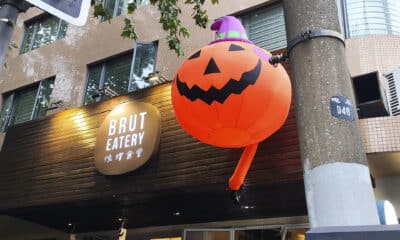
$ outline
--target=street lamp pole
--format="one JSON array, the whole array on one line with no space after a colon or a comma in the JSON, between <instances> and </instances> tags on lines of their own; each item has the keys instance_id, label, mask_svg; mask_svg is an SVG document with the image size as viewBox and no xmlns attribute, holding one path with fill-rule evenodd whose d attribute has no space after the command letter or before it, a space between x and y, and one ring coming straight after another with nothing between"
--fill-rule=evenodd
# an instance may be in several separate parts
<instances>
[{"instance_id":1,"label":"street lamp pole","mask_svg":"<svg viewBox=\"0 0 400 240\"><path fill-rule=\"evenodd\" d=\"M24 12L31 6L23 0L0 0L0 72L4 65L5 60L9 49L10 43L18 15L20 12Z\"/></svg>"}]
</instances>

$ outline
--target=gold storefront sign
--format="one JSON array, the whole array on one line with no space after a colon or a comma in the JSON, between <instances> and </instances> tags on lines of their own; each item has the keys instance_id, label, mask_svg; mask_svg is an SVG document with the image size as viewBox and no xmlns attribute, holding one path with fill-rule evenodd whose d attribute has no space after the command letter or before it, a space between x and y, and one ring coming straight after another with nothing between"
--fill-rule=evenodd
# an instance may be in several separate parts
<instances>
[{"instance_id":1,"label":"gold storefront sign","mask_svg":"<svg viewBox=\"0 0 400 240\"><path fill-rule=\"evenodd\" d=\"M126 173L134 170L138 168L151 158L153 154L157 152L159 143L161 123L160 122L160 114L157 108L148 103L138 102L128 102L120 105L115 109L110 112L103 122L98 130L96 137L96 144L94 152L95 161L95 165L98 171L106 175L117 175Z\"/></svg>"}]
</instances>

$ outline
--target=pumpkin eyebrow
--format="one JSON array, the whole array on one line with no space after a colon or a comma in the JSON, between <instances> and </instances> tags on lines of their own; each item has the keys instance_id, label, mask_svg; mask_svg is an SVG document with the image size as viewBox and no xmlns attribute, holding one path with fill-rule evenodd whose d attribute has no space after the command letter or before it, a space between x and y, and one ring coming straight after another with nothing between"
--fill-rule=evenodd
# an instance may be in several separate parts
<instances>
[{"instance_id":1,"label":"pumpkin eyebrow","mask_svg":"<svg viewBox=\"0 0 400 240\"><path fill-rule=\"evenodd\" d=\"M231 44L228 50L229 51L239 51L246 50L244 48L240 46L235 44Z\"/></svg>"},{"instance_id":2,"label":"pumpkin eyebrow","mask_svg":"<svg viewBox=\"0 0 400 240\"><path fill-rule=\"evenodd\" d=\"M200 49L199 51L198 51L189 57L188 59L194 59L200 57L201 51Z\"/></svg>"}]
</instances>

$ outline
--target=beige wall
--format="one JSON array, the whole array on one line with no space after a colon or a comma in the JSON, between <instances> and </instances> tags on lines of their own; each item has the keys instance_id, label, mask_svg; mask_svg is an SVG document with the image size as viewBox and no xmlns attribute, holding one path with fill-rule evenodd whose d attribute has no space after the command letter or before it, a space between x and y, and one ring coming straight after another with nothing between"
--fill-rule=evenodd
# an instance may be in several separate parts
<instances>
[{"instance_id":1,"label":"beige wall","mask_svg":"<svg viewBox=\"0 0 400 240\"><path fill-rule=\"evenodd\" d=\"M0 94L25 86L52 76L56 76L53 92L51 96L51 102L63 101L62 106L56 110L47 113L52 114L65 109L82 105L85 89L87 74L87 65L133 49L134 41L122 38L120 35L122 31L124 15L117 17L108 22L101 22L89 13L88 23L82 27L77 27L70 24L65 37L53 43L23 54L19 54L19 49L12 50L7 59L8 66L0 74ZM138 42L147 42L159 40L156 68L168 79L172 79L175 71L186 56L178 57L173 51L169 50L166 40L166 34L158 23L159 13L155 7L148 5L137 9L134 15L129 15L133 20L139 36ZM189 29L191 37L182 41L182 48L187 55L212 41L214 37L214 33L208 29L202 29L196 26L191 18L191 9L186 6L182 6L182 17L183 25ZM219 17L240 12L251 9L263 4L268 4L275 1L255 0L232 0L228 1L220 1L220 4L213 6L207 1L208 14L211 21ZM24 36L24 22L41 14L42 11L32 7L26 13L20 14L12 41L20 47ZM0 147L5 134L0 133ZM0 96L0 106L2 100Z\"/></svg>"},{"instance_id":2,"label":"beige wall","mask_svg":"<svg viewBox=\"0 0 400 240\"><path fill-rule=\"evenodd\" d=\"M8 66L0 75L0 91L3 93L52 76L56 76L55 85L52 96L53 101L63 100L66 107L80 106L82 103L87 73L87 64L95 62L132 49L134 44L133 40L123 39L120 35L122 29L124 16L117 17L108 22L102 22L90 16L86 26L80 27L69 25L65 38L35 50L19 55L19 49L14 50L9 53ZM157 61L157 67L168 79L172 78L175 71L184 58L176 56L174 52L170 51L165 40L166 34L158 23L159 13L154 6L148 5L138 8L135 14L131 16L138 32L139 37L138 42L147 42L159 40L159 47ZM214 34L209 30L196 27L191 17L191 11L187 6L183 6L182 20L191 33L191 37L183 41L183 50L187 54L209 43L213 38ZM210 9L208 13L211 20L228 14L232 14L271 1L253 0L249 1L243 0L236 0L232 1L223 1L218 5L213 6L207 5ZM12 41L21 46L24 33L24 22L42 13L41 11L32 7L27 13L21 14L17 22L17 27Z\"/></svg>"},{"instance_id":3,"label":"beige wall","mask_svg":"<svg viewBox=\"0 0 400 240\"><path fill-rule=\"evenodd\" d=\"M363 143L365 147L367 153L387 152L400 151L400 117L397 116L393 117L382 117L362 119L359 122L360 127L362 136Z\"/></svg>"},{"instance_id":4,"label":"beige wall","mask_svg":"<svg viewBox=\"0 0 400 240\"><path fill-rule=\"evenodd\" d=\"M387 88L387 84L382 74L386 74L397 68L400 68L400 36L392 35L369 35L367 36L361 36L352 38L346 40L346 53L348 68L351 76L353 77L373 72L378 72L379 80L383 88Z\"/></svg>"},{"instance_id":5,"label":"beige wall","mask_svg":"<svg viewBox=\"0 0 400 240\"><path fill-rule=\"evenodd\" d=\"M392 35L371 35L367 36L361 36L352 38L346 40L346 53L348 66L351 76L356 76L376 71L382 73L386 73L400 67L400 36Z\"/></svg>"}]
</instances>

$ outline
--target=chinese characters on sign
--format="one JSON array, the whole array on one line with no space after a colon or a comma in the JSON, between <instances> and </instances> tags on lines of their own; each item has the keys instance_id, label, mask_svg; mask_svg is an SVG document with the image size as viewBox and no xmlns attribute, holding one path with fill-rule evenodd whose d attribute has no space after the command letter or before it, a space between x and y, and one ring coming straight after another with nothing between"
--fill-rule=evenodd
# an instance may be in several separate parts
<instances>
[{"instance_id":1,"label":"chinese characters on sign","mask_svg":"<svg viewBox=\"0 0 400 240\"><path fill-rule=\"evenodd\" d=\"M330 105L331 115L337 118L342 119L353 121L355 120L355 112L353 104L351 100L343 96L332 96L330 100Z\"/></svg>"},{"instance_id":2,"label":"chinese characters on sign","mask_svg":"<svg viewBox=\"0 0 400 240\"><path fill-rule=\"evenodd\" d=\"M120 105L119 107L111 111L99 128L96 138L95 157L95 164L97 169L102 173L108 175L113 175L122 174L136 169L144 164L153 154L158 148L160 129L160 115L157 109L150 104L138 102L129 102Z\"/></svg>"}]
</instances>

